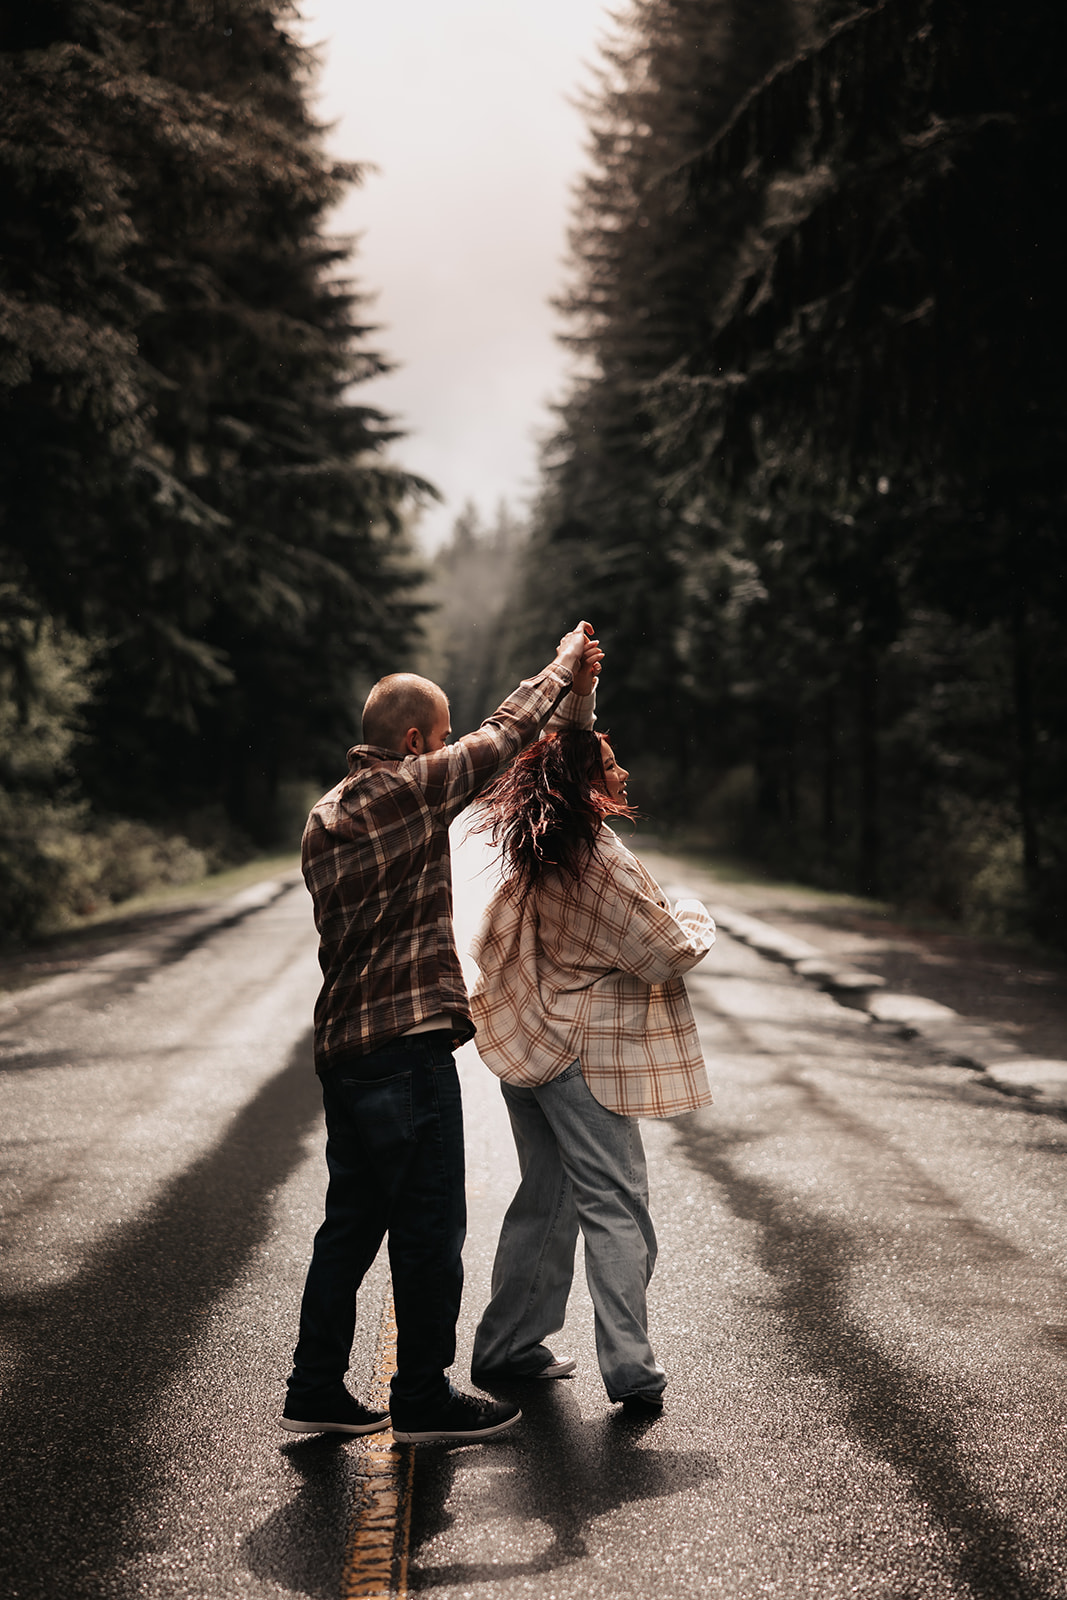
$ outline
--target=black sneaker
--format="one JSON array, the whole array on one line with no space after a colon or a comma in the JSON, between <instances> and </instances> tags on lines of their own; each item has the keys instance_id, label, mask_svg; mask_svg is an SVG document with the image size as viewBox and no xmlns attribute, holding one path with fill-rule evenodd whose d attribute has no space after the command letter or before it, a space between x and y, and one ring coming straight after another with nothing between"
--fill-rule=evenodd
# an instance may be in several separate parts
<instances>
[{"instance_id":1,"label":"black sneaker","mask_svg":"<svg viewBox=\"0 0 1067 1600\"><path fill-rule=\"evenodd\" d=\"M368 1409L359 1402L343 1386L327 1391L317 1391L306 1397L288 1395L280 1422L281 1427L293 1433L334 1432L355 1435L361 1435L384 1431L389 1427L390 1419L389 1412Z\"/></svg>"},{"instance_id":2,"label":"black sneaker","mask_svg":"<svg viewBox=\"0 0 1067 1600\"><path fill-rule=\"evenodd\" d=\"M662 1392L636 1391L620 1397L624 1413L635 1418L655 1419L663 1413L664 1397Z\"/></svg>"},{"instance_id":3,"label":"black sneaker","mask_svg":"<svg viewBox=\"0 0 1067 1600\"><path fill-rule=\"evenodd\" d=\"M482 1440L503 1432L519 1421L522 1414L517 1406L459 1392L451 1388L448 1398L433 1411L417 1419L419 1426L398 1428L394 1420L393 1438L400 1443L423 1443L441 1441Z\"/></svg>"}]
</instances>

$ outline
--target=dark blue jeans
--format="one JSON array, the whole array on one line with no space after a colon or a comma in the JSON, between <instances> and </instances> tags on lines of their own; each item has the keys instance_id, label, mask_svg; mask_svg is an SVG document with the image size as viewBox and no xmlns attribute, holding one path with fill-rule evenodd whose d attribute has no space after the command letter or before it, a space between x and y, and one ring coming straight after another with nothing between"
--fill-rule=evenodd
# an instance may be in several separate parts
<instances>
[{"instance_id":1,"label":"dark blue jeans","mask_svg":"<svg viewBox=\"0 0 1067 1600\"><path fill-rule=\"evenodd\" d=\"M455 1359L455 1333L463 1282L462 1251L466 1226L464 1151L460 1087L449 1033L442 1031L410 1036L322 1073L329 1177L324 1220L316 1235L301 1306L299 1338L288 1388L297 1397L339 1385L348 1369L355 1327L357 1292L387 1234L398 1335L397 1370L392 1380L391 1411L397 1426L417 1425L420 1414L448 1396L446 1372Z\"/></svg>"}]
</instances>

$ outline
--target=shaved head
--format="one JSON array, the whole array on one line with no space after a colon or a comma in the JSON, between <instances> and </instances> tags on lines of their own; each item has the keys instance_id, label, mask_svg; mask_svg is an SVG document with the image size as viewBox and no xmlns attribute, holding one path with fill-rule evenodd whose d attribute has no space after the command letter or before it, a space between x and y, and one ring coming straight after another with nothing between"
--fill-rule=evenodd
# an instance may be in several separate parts
<instances>
[{"instance_id":1,"label":"shaved head","mask_svg":"<svg viewBox=\"0 0 1067 1600\"><path fill-rule=\"evenodd\" d=\"M430 680L412 673L398 673L383 677L370 691L362 712L362 742L397 752L405 751L407 732L414 728L428 741L443 718L447 727L448 701L443 691Z\"/></svg>"}]
</instances>

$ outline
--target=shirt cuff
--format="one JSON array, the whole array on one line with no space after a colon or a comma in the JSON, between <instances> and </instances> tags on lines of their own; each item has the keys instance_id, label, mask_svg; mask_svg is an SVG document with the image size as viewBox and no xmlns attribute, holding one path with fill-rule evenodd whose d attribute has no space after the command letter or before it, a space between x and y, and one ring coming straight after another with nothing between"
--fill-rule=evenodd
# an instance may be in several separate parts
<instances>
[{"instance_id":1,"label":"shirt cuff","mask_svg":"<svg viewBox=\"0 0 1067 1600\"><path fill-rule=\"evenodd\" d=\"M556 706L549 721L548 727L555 730L566 728L592 731L596 721L595 707L596 695L595 688L589 695L581 695L571 689L570 693L563 696Z\"/></svg>"}]
</instances>

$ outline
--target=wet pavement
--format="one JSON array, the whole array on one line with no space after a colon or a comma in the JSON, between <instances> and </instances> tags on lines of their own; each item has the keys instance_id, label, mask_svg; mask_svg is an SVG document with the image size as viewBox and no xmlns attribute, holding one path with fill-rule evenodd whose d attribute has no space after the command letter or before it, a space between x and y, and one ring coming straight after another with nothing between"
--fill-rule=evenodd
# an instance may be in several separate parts
<instances>
[{"instance_id":1,"label":"wet pavement","mask_svg":"<svg viewBox=\"0 0 1067 1600\"><path fill-rule=\"evenodd\" d=\"M724 1596L1059 1600L1067 1591L1067 1218L1063 1202L1067 1122L1047 1105L999 1090L916 1034L905 1038L744 941L725 935L689 980L717 1105L673 1122L643 1124L661 1252L649 1299L653 1341L671 1379L662 1420L631 1425L607 1402L599 1377L580 1259L566 1327L553 1344L579 1361L575 1377L525 1388L523 1424L485 1446L417 1448L405 1575L410 1592L459 1597ZM353 1595L349 1535L361 1484L356 1441L286 1439L276 1425L301 1285L323 1189L321 1116L307 1034L318 974L305 891L282 882L258 898L147 929L0 1002L0 1094L4 1147L0 1364L4 1434L0 1568L11 1596L70 1600ZM461 1054L468 1132L470 1229L456 1377L461 1381L516 1167L497 1085L469 1045ZM352 1383L364 1391L373 1369L388 1276L377 1262L362 1296ZM487 888L481 860L468 850L457 857L457 920L465 943ZM758 921L773 909L721 884L714 894ZM817 947L821 920L802 909L785 931ZM671 881L700 869L660 858L652 868ZM853 943L833 956L867 968L875 953Z\"/></svg>"},{"instance_id":2,"label":"wet pavement","mask_svg":"<svg viewBox=\"0 0 1067 1600\"><path fill-rule=\"evenodd\" d=\"M671 1378L663 1420L635 1428L608 1403L597 1374L590 1305L579 1275L565 1329L553 1347L579 1359L575 1378L528 1388L523 1426L491 1449L424 1452L417 1457L410 1579L414 1591L452 1597L613 1595L836 1596L1059 1596L1067 1593L1064 1422L1067 1418L1067 1223L1062 1197L1067 1128L1062 1119L998 1092L923 1046L881 1030L786 968L725 935L688 980L716 1093L716 1106L690 1117L643 1125L661 1253L649 1300L654 1345ZM471 1060L467 1092L477 1133L471 1140L472 1222L463 1340L466 1349L487 1291L492 1247L512 1179L505 1177L507 1131L494 1084Z\"/></svg>"},{"instance_id":3,"label":"wet pavement","mask_svg":"<svg viewBox=\"0 0 1067 1600\"><path fill-rule=\"evenodd\" d=\"M888 991L920 997L948 1007L967 1020L997 1029L1027 1058L1067 1058L1067 957L1024 941L965 934L944 924L928 924L855 897L751 878L738 882L735 873L721 874L705 859L670 852L656 842L645 848L640 831L630 842L640 849L651 870L666 883L681 878L710 903L727 906L732 914L753 916L788 937L803 940L835 962L874 974Z\"/></svg>"}]
</instances>

